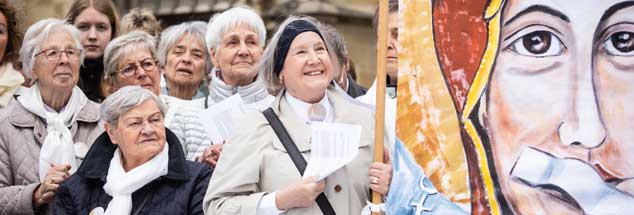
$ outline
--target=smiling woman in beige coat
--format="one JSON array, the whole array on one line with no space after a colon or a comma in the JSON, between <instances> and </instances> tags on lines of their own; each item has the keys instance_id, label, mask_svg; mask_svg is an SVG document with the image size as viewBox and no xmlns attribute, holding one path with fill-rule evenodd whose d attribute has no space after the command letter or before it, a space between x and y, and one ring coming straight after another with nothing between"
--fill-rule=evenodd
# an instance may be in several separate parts
<instances>
[{"instance_id":1,"label":"smiling woman in beige coat","mask_svg":"<svg viewBox=\"0 0 634 215\"><path fill-rule=\"evenodd\" d=\"M332 85L332 67L327 49L320 32L309 18L290 17L283 23L274 36L264 53L263 64L260 75L266 77L270 90L278 95L271 108L279 118L305 160L310 157L310 122L316 118L308 113L309 106L319 104L323 107L322 121L330 122L362 125L361 139L358 148L359 152L353 160L319 182L315 176L303 179L301 175L266 119L260 112L252 112L246 116L251 120L237 127L224 148L211 180L204 202L204 207L206 214L318 214L322 213L316 201L317 196L323 192L337 214L360 214L370 195L370 191L374 190L384 195L388 192L392 169L391 165L380 163L372 163L373 156L374 117L372 111L356 104L340 89Z\"/></svg>"}]
</instances>

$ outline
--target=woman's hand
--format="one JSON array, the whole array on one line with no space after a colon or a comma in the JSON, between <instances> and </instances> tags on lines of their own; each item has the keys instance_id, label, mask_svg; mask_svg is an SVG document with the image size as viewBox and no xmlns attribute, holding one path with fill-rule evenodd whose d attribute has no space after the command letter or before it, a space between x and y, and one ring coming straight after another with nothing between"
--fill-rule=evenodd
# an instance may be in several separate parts
<instances>
[{"instance_id":1,"label":"woman's hand","mask_svg":"<svg viewBox=\"0 0 634 215\"><path fill-rule=\"evenodd\" d=\"M375 162L370 165L369 172L369 176L370 188L375 191L385 196L389 191L389 186L391 182L392 174L392 167L390 159L386 149L384 152L384 160L386 163Z\"/></svg>"},{"instance_id":2,"label":"woman's hand","mask_svg":"<svg viewBox=\"0 0 634 215\"><path fill-rule=\"evenodd\" d=\"M317 176L312 176L305 179L300 180L299 182L291 185L282 190L277 192L275 201L278 210L287 210L293 208L309 207L313 205L318 195L324 191L326 185L324 180L316 182Z\"/></svg>"},{"instance_id":3,"label":"woman's hand","mask_svg":"<svg viewBox=\"0 0 634 215\"><path fill-rule=\"evenodd\" d=\"M203 153L197 160L211 166L211 167L215 167L216 165L222 150L224 143L222 144L214 144L210 146L207 147L203 152Z\"/></svg>"},{"instance_id":4,"label":"woman's hand","mask_svg":"<svg viewBox=\"0 0 634 215\"><path fill-rule=\"evenodd\" d=\"M35 191L33 195L33 202L36 207L39 207L52 201L58 188L60 184L70 176L69 171L71 167L69 164L57 165L51 164L51 168L48 170L44 180L38 187Z\"/></svg>"}]
</instances>

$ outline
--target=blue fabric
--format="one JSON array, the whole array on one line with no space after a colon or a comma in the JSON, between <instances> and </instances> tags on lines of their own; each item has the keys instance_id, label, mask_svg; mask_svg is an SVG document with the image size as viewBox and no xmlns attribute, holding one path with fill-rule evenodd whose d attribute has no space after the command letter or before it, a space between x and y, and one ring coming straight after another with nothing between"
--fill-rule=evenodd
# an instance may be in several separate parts
<instances>
[{"instance_id":1,"label":"blue fabric","mask_svg":"<svg viewBox=\"0 0 634 215\"><path fill-rule=\"evenodd\" d=\"M454 215L467 214L467 212L440 194L422 170L410 153L398 139L395 144L393 156L393 169L394 169L392 181L390 187L390 192L385 203L385 206L387 214L412 215L428 215L435 214L444 215L449 214ZM393 192L395 191L407 191L405 192Z\"/></svg>"}]
</instances>

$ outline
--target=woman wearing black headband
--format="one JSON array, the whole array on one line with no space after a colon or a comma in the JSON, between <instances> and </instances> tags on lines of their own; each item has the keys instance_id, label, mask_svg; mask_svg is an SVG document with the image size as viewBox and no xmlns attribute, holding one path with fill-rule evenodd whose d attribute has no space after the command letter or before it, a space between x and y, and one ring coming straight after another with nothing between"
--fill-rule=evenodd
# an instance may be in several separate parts
<instances>
[{"instance_id":1,"label":"woman wearing black headband","mask_svg":"<svg viewBox=\"0 0 634 215\"><path fill-rule=\"evenodd\" d=\"M357 104L332 82L332 67L327 48L320 32L310 18L289 17L279 28L264 53L260 74L266 78L270 92L278 94L271 108L264 113L276 115L292 140L284 139L280 127L273 128L275 121L259 112L251 112L244 117L250 121L241 125L225 145L204 201L205 214L276 214L284 212L288 214L359 214L369 198L371 189L386 195L391 177L391 165L379 163L372 163L373 155L374 118L372 110ZM327 176L324 180L316 181L317 177L302 177L301 160L310 158L311 148L311 123L315 121L361 125L361 137L358 147L358 153L354 159ZM292 158L294 150L299 156Z\"/></svg>"}]
</instances>

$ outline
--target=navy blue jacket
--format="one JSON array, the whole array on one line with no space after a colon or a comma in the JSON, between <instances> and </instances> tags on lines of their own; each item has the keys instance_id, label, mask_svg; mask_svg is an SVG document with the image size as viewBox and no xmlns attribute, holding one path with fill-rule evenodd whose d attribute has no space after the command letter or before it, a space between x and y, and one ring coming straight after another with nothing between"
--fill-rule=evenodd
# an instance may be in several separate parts
<instances>
[{"instance_id":1,"label":"navy blue jacket","mask_svg":"<svg viewBox=\"0 0 634 215\"><path fill-rule=\"evenodd\" d=\"M132 214L203 214L203 201L213 170L207 165L186 160L182 148L175 134L166 129L166 137L169 147L169 154L168 173L158 178L136 191L132 195ZM103 189L111 160L114 154L116 147L105 132L95 141L78 171L61 184L59 188L52 206L51 214L89 214L95 207L101 207L105 210L112 197L107 194Z\"/></svg>"}]
</instances>

